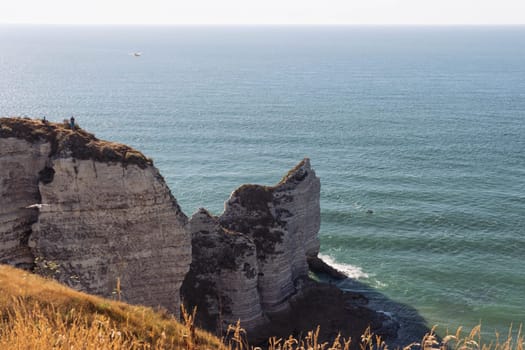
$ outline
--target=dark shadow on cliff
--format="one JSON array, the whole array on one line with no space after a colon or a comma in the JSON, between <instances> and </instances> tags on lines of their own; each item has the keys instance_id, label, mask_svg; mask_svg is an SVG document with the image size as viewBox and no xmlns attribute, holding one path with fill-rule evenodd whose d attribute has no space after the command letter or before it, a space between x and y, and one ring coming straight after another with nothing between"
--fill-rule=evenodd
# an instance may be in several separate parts
<instances>
[{"instance_id":1,"label":"dark shadow on cliff","mask_svg":"<svg viewBox=\"0 0 525 350\"><path fill-rule=\"evenodd\" d=\"M359 349L359 342L364 331L369 327L373 333L380 336L392 348L401 348L415 342L420 342L425 334L430 332L423 317L413 308L408 305L394 301L378 291L363 283L349 278L336 279L325 273L316 273L313 278L318 278L319 282L311 280L303 282L300 293L290 299L290 309L284 312L267 315L270 323L251 332L248 336L251 345L267 346L269 337L286 338L291 335L297 338L305 337L308 331L320 327L319 338L322 342L332 342L339 333L345 338L352 337L351 349Z\"/></svg>"},{"instance_id":2,"label":"dark shadow on cliff","mask_svg":"<svg viewBox=\"0 0 525 350\"><path fill-rule=\"evenodd\" d=\"M319 339L321 343L326 342L331 343L339 334L346 339L352 338L350 349L359 350L361 336L369 326L373 334L378 335L387 343L390 349L402 348L410 344L421 341L424 335L430 332L423 317L411 306L394 301L370 286L356 280L348 278L318 258L309 259L311 269L309 278L303 278L296 281L296 289L299 291L288 300L288 307L285 311L265 314L267 321L262 325L248 331L247 335L248 343L252 346L258 346L264 349L268 347L268 340L273 337L287 339L290 335L297 339L305 338L310 330L315 331L319 326ZM196 325L217 333L220 338L228 327L217 328L217 321L206 317L207 313L198 313ZM207 307L204 303L199 307Z\"/></svg>"},{"instance_id":3,"label":"dark shadow on cliff","mask_svg":"<svg viewBox=\"0 0 525 350\"><path fill-rule=\"evenodd\" d=\"M366 284L352 278L348 278L343 274L326 263L319 258L310 258L308 262L311 271L320 282L335 287L345 295L353 300L352 304L353 308L346 308L347 312L353 314L362 320L370 316L370 328L377 334L381 335L391 348L403 347L415 342L420 342L425 334L431 332L426 324L426 320L419 314L417 310L409 305L398 302L391 299L382 293ZM368 312L361 309L369 310ZM353 337L356 340L360 339Z\"/></svg>"}]
</instances>

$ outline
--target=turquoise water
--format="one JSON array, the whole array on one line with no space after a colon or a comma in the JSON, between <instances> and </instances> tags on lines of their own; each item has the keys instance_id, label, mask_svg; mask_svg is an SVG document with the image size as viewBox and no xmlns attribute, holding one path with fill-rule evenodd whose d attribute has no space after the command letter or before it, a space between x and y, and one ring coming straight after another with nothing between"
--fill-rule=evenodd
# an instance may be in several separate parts
<instances>
[{"instance_id":1,"label":"turquoise water","mask_svg":"<svg viewBox=\"0 0 525 350\"><path fill-rule=\"evenodd\" d=\"M273 184L303 157L309 156L322 182L322 253L389 298L417 309L430 325L438 324L443 329L482 324L486 333L505 332L509 325L525 322L525 27L454 27L450 28L382 27L22 27L0 27L0 115L25 115L59 121L74 114L80 125L102 138L128 143L153 158L188 216L202 205L219 214L230 192L243 183ZM129 55L141 50L141 58Z\"/></svg>"}]
</instances>

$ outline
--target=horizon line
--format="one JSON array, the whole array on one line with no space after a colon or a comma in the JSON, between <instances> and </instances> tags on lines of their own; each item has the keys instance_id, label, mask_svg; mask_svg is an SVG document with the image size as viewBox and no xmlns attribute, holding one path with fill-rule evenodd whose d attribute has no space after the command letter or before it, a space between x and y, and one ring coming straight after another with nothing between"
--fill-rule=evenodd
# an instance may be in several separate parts
<instances>
[{"instance_id":1,"label":"horizon line","mask_svg":"<svg viewBox=\"0 0 525 350\"><path fill-rule=\"evenodd\" d=\"M91 27L102 26L133 26L156 27L247 27L335 27L516 27L525 26L525 23L53 23L37 22L33 23L23 22L0 22L0 26L79 26Z\"/></svg>"}]
</instances>

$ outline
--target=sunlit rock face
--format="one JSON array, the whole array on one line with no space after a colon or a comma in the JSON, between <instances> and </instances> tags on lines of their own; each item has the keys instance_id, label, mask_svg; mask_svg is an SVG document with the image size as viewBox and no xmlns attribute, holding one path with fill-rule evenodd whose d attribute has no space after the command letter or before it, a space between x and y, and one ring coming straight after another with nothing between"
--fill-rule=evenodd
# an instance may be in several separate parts
<instances>
[{"instance_id":1,"label":"sunlit rock face","mask_svg":"<svg viewBox=\"0 0 525 350\"><path fill-rule=\"evenodd\" d=\"M259 277L258 286L261 298L261 302L265 311L278 311L286 307L286 301L295 291L294 282L299 278L308 274L307 255L317 255L319 248L319 241L317 236L320 225L320 208L319 204L320 188L320 181L310 166L309 160L305 159L287 174L280 183L272 187L268 187L256 185L245 185L234 191L225 205L225 210L219 220L224 227L244 234L252 239L256 245L259 270Z\"/></svg>"},{"instance_id":2,"label":"sunlit rock face","mask_svg":"<svg viewBox=\"0 0 525 350\"><path fill-rule=\"evenodd\" d=\"M294 168L275 186L244 185L234 191L225 205L224 213L218 217L212 217L203 210L195 214L189 222L193 239L193 257L190 272L183 288L183 294L188 296L198 291L202 294L200 300L208 300L206 310L217 310L213 312L203 311L201 315L210 329L214 325L222 328L228 322L240 320L247 330L266 322L266 315L288 309L290 297L298 292L299 288L298 282L308 274L307 256L317 256L319 249L319 241L317 236L320 224L320 182L310 164L309 160L305 159ZM202 288L206 280L210 284Z\"/></svg>"},{"instance_id":3,"label":"sunlit rock face","mask_svg":"<svg viewBox=\"0 0 525 350\"><path fill-rule=\"evenodd\" d=\"M158 171L142 154L124 145L99 140L82 130L71 130L60 124L48 123L33 120L2 118L0 133L0 262L34 269L80 290L108 297L119 295L124 301L154 306L162 306L177 313L180 305L179 289L191 262L191 238L186 228L187 220Z\"/></svg>"},{"instance_id":4,"label":"sunlit rock face","mask_svg":"<svg viewBox=\"0 0 525 350\"><path fill-rule=\"evenodd\" d=\"M173 310L178 306L180 285L188 269L191 256L191 245L185 228L186 218L178 208L167 187L155 168L149 167L142 169L135 165L124 166L93 161L67 158L53 160L54 181L39 185L42 202L51 204L42 208L28 244L36 256L59 264L59 272L55 277L65 283L94 294L108 296L117 293L117 280L119 280L122 298L133 303L155 306L160 305Z\"/></svg>"}]
</instances>

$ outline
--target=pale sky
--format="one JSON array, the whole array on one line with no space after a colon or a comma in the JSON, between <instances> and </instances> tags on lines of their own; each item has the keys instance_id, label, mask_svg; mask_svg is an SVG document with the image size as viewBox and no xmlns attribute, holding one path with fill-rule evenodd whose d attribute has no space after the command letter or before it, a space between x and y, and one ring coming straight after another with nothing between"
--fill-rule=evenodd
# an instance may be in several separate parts
<instances>
[{"instance_id":1,"label":"pale sky","mask_svg":"<svg viewBox=\"0 0 525 350\"><path fill-rule=\"evenodd\" d=\"M349 25L368 24L443 24L525 24L525 0L0 0L0 23L88 24L281 24L345 24Z\"/></svg>"}]
</instances>

